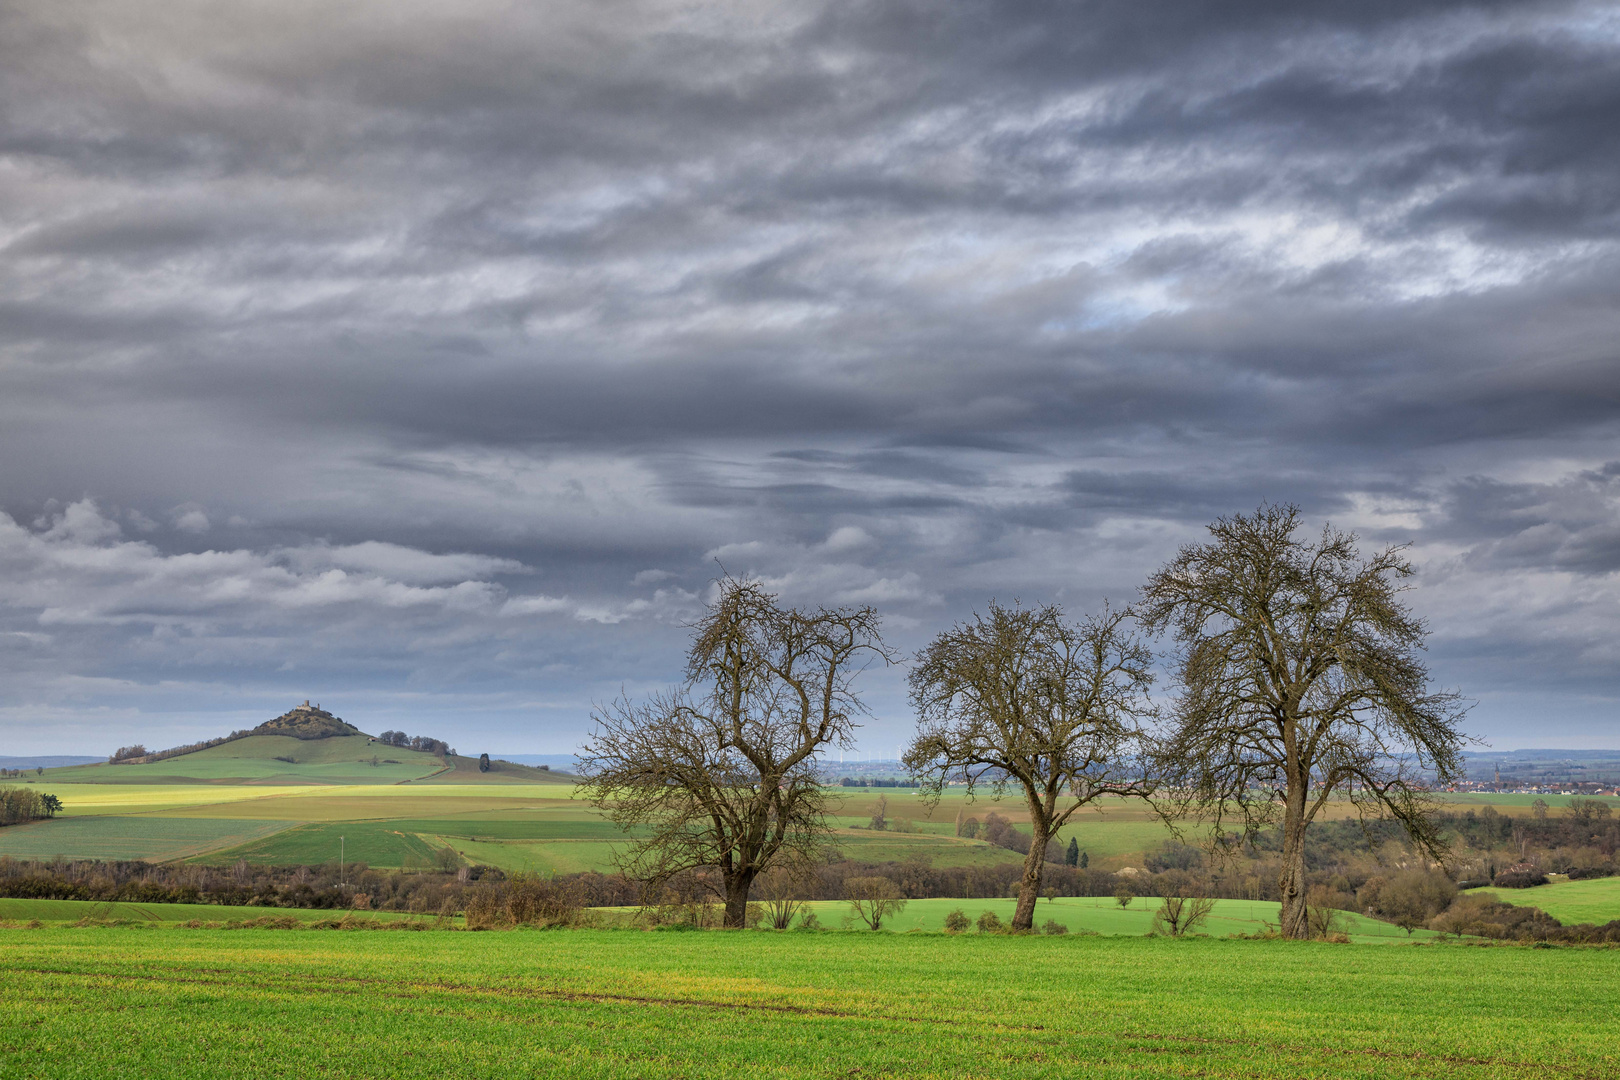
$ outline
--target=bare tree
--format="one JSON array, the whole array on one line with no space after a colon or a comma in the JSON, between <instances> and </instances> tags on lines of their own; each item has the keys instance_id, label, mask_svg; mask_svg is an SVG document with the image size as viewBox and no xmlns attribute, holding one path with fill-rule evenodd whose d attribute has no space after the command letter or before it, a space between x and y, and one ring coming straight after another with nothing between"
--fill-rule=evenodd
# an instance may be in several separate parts
<instances>
[{"instance_id":1,"label":"bare tree","mask_svg":"<svg viewBox=\"0 0 1620 1080\"><path fill-rule=\"evenodd\" d=\"M581 760L583 790L619 827L648 830L621 861L623 872L656 886L683 871L709 866L718 871L726 927L744 927L749 893L755 878L773 863L815 860L830 830L826 822L829 798L815 773L818 754L828 745L852 746L853 718L865 712L852 681L870 662L890 659L879 633L879 619L874 609L784 609L757 581L720 579L716 598L696 625L683 686L638 704L622 700L595 713L596 726Z\"/></svg>"},{"instance_id":2,"label":"bare tree","mask_svg":"<svg viewBox=\"0 0 1620 1080\"><path fill-rule=\"evenodd\" d=\"M1031 930L1048 841L1078 809L1105 794L1143 796L1151 791L1139 770L1140 720L1149 713L1150 653L1124 629L1130 612L1109 610L1079 623L1066 622L1058 606L1027 609L990 603L988 612L939 635L919 656L910 678L911 700L918 713L918 733L903 760L936 802L947 782L964 782L971 798L979 784L988 784L998 799L1015 784L1028 806L1033 834L1025 861L1012 930Z\"/></svg>"},{"instance_id":3,"label":"bare tree","mask_svg":"<svg viewBox=\"0 0 1620 1080\"><path fill-rule=\"evenodd\" d=\"M886 796L880 795L874 807L869 823L869 828L878 831L886 830L888 826L887 809L887 801Z\"/></svg>"},{"instance_id":4,"label":"bare tree","mask_svg":"<svg viewBox=\"0 0 1620 1080\"><path fill-rule=\"evenodd\" d=\"M1204 922L1214 909L1214 899L1202 896L1165 895L1159 910L1155 913L1151 928L1152 933L1167 936L1178 937L1183 936Z\"/></svg>"},{"instance_id":5,"label":"bare tree","mask_svg":"<svg viewBox=\"0 0 1620 1080\"><path fill-rule=\"evenodd\" d=\"M1213 543L1188 545L1143 588L1143 622L1155 633L1173 632L1180 689L1157 760L1165 781L1163 809L1172 820L1189 815L1214 824L1218 837L1225 819L1240 818L1248 835L1279 821L1282 829L1281 930L1289 938L1309 937L1304 856L1305 829L1332 797L1348 798L1363 816L1391 816L1402 823L1423 852L1440 859L1446 850L1431 816L1425 773L1449 780L1461 769L1460 697L1428 690L1426 669L1418 657L1427 630L1399 601L1412 567L1393 546L1362 562L1353 535L1326 528L1314 545L1295 538L1301 522L1296 506L1263 506L1253 515L1222 518L1209 527Z\"/></svg>"},{"instance_id":6,"label":"bare tree","mask_svg":"<svg viewBox=\"0 0 1620 1080\"><path fill-rule=\"evenodd\" d=\"M773 865L758 877L755 884L763 899L766 919L774 929L785 930L791 926L794 917L805 904L804 896L810 890L804 874L786 865Z\"/></svg>"},{"instance_id":7,"label":"bare tree","mask_svg":"<svg viewBox=\"0 0 1620 1080\"><path fill-rule=\"evenodd\" d=\"M883 875L848 878L844 884L846 898L850 904L852 919L857 919L874 931L879 930L884 919L903 910L907 903L893 881Z\"/></svg>"}]
</instances>

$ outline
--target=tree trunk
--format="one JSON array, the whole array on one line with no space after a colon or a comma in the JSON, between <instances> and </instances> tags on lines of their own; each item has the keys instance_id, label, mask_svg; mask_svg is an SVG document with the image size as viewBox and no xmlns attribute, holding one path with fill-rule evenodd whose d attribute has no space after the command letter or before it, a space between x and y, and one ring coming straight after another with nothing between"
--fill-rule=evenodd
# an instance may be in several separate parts
<instances>
[{"instance_id":1,"label":"tree trunk","mask_svg":"<svg viewBox=\"0 0 1620 1080\"><path fill-rule=\"evenodd\" d=\"M1305 814L1305 792L1292 790L1288 794L1284 813L1282 863L1279 881L1281 904L1281 933L1285 938L1307 939L1310 935L1306 897L1306 873L1304 856Z\"/></svg>"},{"instance_id":2,"label":"tree trunk","mask_svg":"<svg viewBox=\"0 0 1620 1080\"><path fill-rule=\"evenodd\" d=\"M733 929L742 929L746 927L746 910L754 874L737 873L723 878L726 897L723 919L723 927Z\"/></svg>"},{"instance_id":3,"label":"tree trunk","mask_svg":"<svg viewBox=\"0 0 1620 1080\"><path fill-rule=\"evenodd\" d=\"M1043 820L1032 814L1032 838L1020 882L1018 900L1011 927L1014 932L1032 930L1035 910L1040 891L1045 851L1049 836Z\"/></svg>"}]
</instances>

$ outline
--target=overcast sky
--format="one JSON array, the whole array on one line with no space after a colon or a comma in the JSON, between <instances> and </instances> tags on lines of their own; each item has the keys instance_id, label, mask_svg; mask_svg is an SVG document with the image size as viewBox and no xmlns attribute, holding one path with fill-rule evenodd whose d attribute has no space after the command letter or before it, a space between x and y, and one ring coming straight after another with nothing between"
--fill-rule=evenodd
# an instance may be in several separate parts
<instances>
[{"instance_id":1,"label":"overcast sky","mask_svg":"<svg viewBox=\"0 0 1620 1080\"><path fill-rule=\"evenodd\" d=\"M993 598L1062 603L1077 614L1120 601L1216 516L1284 500L1377 546L1410 542L1435 681L1477 701L1468 726L1495 747L1620 747L1620 15L1612 3L1217 2L409 3L9 0L0 19L0 753L103 753L130 741L167 746L257 723L308 697L371 731L394 727L444 738L464 752L568 752L586 730L592 702L660 687L678 674L687 630L718 567L762 576L792 602L877 605L903 651ZM863 753L888 757L911 725L900 668L871 674Z\"/></svg>"}]
</instances>

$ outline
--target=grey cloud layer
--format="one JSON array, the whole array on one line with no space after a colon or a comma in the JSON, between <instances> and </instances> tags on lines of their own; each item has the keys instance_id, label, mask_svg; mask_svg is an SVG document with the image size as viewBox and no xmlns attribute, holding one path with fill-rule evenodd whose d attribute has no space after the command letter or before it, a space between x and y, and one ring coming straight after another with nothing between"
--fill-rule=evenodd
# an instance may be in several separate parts
<instances>
[{"instance_id":1,"label":"grey cloud layer","mask_svg":"<svg viewBox=\"0 0 1620 1080\"><path fill-rule=\"evenodd\" d=\"M1618 629L1604 607L1616 575L1620 308L1620 23L1608 4L801 4L291 5L19 4L0 12L0 444L15 551L86 551L3 598L21 680L3 708L71 708L141 737L194 686L204 718L265 707L310 681L431 720L482 694L477 730L514 748L565 748L602 689L659 680L678 667L679 620L720 562L767 576L797 598L880 602L907 643L989 595L1118 600L1212 516L1283 498L1382 541L1411 541L1426 570L1418 601L1434 605L1437 671L1482 698L1481 723L1507 742L1610 738L1617 685L1585 642ZM905 724L891 672L880 693L887 726ZM230 615L194 606L246 582ZM1579 700L1527 711L1561 681ZM106 534L52 534L76 514ZM171 579L182 612L152 606ZM174 684L159 706L139 687Z\"/></svg>"}]
</instances>

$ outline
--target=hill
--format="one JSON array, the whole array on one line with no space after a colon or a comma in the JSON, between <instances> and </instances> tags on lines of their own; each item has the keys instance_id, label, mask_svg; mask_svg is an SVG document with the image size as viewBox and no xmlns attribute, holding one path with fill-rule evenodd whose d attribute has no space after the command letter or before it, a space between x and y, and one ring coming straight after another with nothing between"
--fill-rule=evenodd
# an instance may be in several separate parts
<instances>
[{"instance_id":1,"label":"hill","mask_svg":"<svg viewBox=\"0 0 1620 1080\"><path fill-rule=\"evenodd\" d=\"M480 770L478 758L455 755L438 739L407 740L398 731L373 736L316 705L306 702L250 730L150 754L135 746L112 762L51 768L45 779L56 782L129 785L224 784L271 786L320 784L353 785L420 783L467 785L568 784L574 778L539 768L496 760L488 771Z\"/></svg>"},{"instance_id":2,"label":"hill","mask_svg":"<svg viewBox=\"0 0 1620 1080\"><path fill-rule=\"evenodd\" d=\"M446 769L446 763L433 754L385 745L362 732L308 739L286 734L247 734L181 754L114 764L101 764L48 770L44 780L60 782L131 785L191 784L195 783L269 785L334 784L395 784L423 778Z\"/></svg>"},{"instance_id":3,"label":"hill","mask_svg":"<svg viewBox=\"0 0 1620 1080\"><path fill-rule=\"evenodd\" d=\"M317 706L312 706L307 699L303 704L276 718L261 724L252 730L251 735L275 735L288 736L301 740L315 740L364 734L359 729Z\"/></svg>"}]
</instances>

